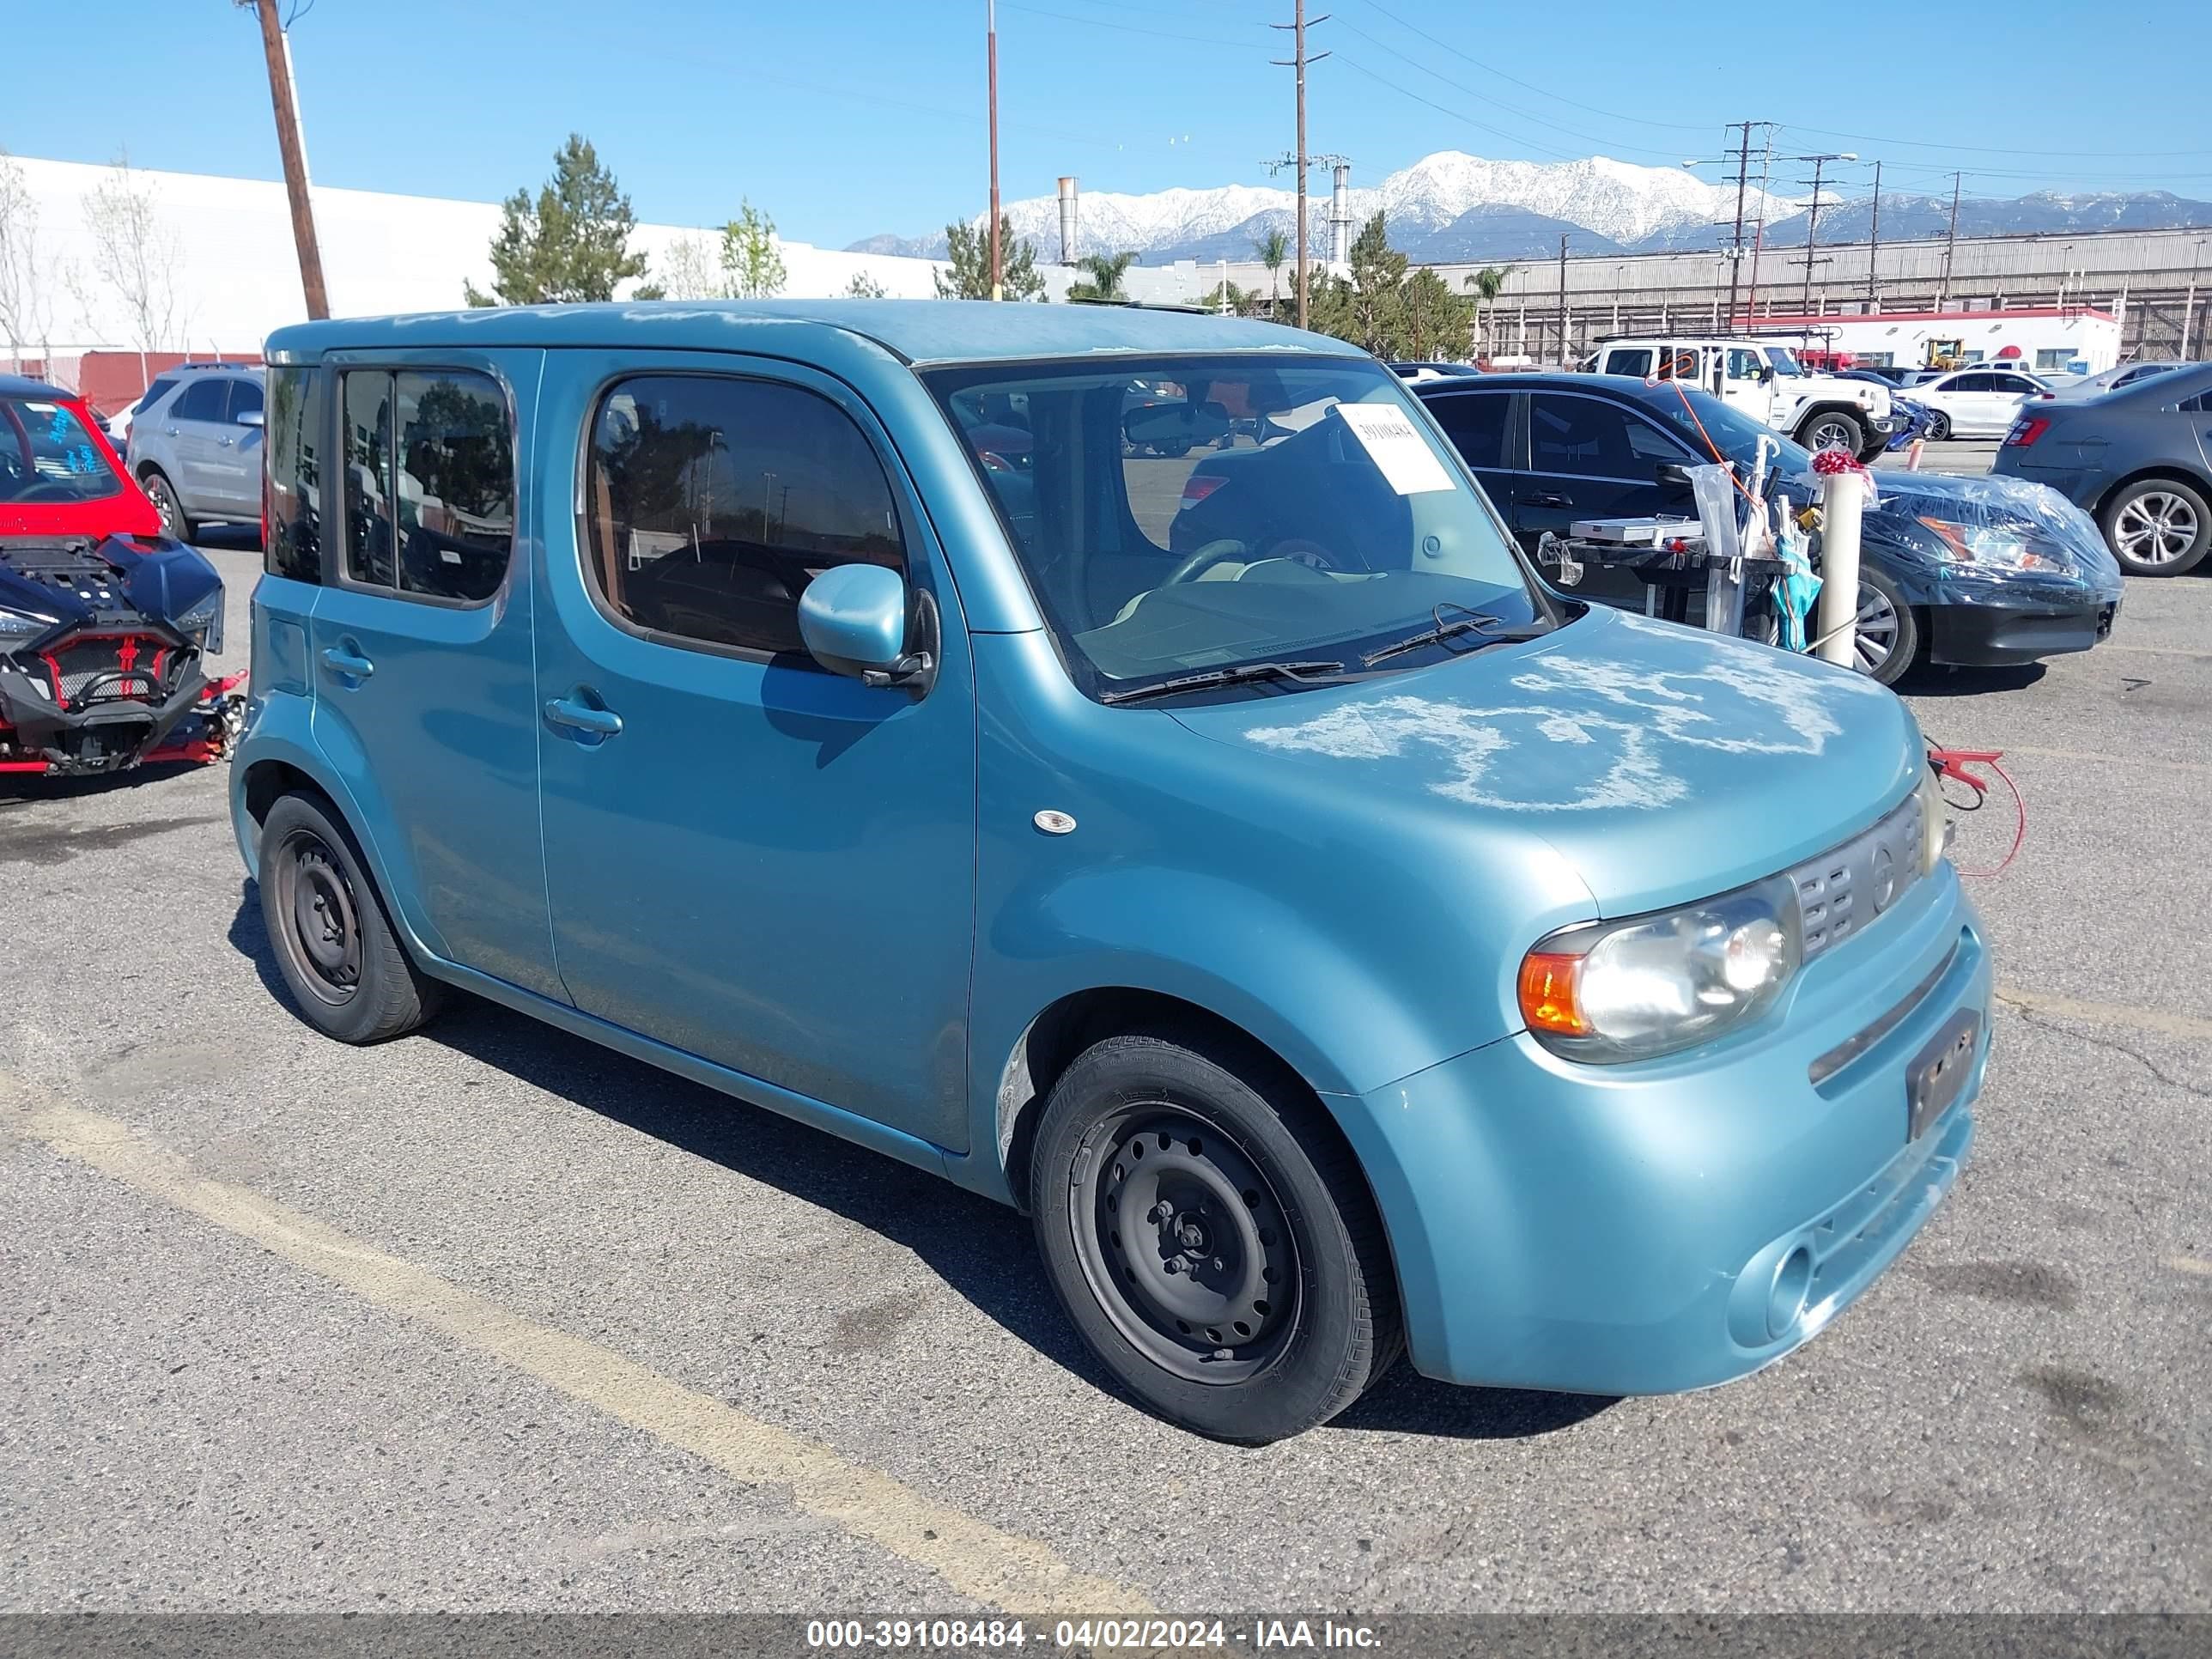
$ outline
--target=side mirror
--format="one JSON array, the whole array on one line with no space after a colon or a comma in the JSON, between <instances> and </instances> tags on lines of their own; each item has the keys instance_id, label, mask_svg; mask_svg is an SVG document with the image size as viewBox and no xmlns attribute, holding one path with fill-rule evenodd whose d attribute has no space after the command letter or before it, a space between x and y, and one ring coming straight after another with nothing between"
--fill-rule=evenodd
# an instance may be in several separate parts
<instances>
[{"instance_id":1,"label":"side mirror","mask_svg":"<svg viewBox=\"0 0 2212 1659\"><path fill-rule=\"evenodd\" d=\"M241 412L234 417L234 423L243 427L259 428L264 426L264 411L261 410L252 410Z\"/></svg>"},{"instance_id":2,"label":"side mirror","mask_svg":"<svg viewBox=\"0 0 2212 1659\"><path fill-rule=\"evenodd\" d=\"M926 692L936 670L934 629L925 624L934 616L924 604L924 648L908 650L909 604L907 585L898 573L878 565L858 563L834 567L811 580L798 604L799 632L807 649L823 667L876 687L906 686L919 696Z\"/></svg>"},{"instance_id":3,"label":"side mirror","mask_svg":"<svg viewBox=\"0 0 2212 1659\"><path fill-rule=\"evenodd\" d=\"M1657 468L1657 479L1662 485L1686 490L1693 488L1689 465L1677 462L1662 462Z\"/></svg>"}]
</instances>

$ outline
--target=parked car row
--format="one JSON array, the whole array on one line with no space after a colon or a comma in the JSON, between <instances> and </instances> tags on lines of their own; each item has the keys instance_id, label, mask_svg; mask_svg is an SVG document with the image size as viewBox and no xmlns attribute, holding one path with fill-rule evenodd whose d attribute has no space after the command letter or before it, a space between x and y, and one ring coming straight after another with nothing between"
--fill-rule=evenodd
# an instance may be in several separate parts
<instances>
[{"instance_id":1,"label":"parked car row","mask_svg":"<svg viewBox=\"0 0 2212 1659\"><path fill-rule=\"evenodd\" d=\"M1889 389L1880 381L1807 372L1790 349L1775 343L1747 337L1672 336L1663 338L1626 338L1607 341L1581 365L1586 372L1697 386L1734 409L1813 449L1839 447L1867 460L1883 452L1892 434L1893 414Z\"/></svg>"}]
</instances>

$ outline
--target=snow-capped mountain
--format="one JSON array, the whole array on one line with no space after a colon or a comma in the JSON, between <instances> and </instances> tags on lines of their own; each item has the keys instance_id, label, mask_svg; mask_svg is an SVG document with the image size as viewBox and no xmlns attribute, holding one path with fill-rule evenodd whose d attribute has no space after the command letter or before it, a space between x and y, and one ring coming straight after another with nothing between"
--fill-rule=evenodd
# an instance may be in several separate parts
<instances>
[{"instance_id":1,"label":"snow-capped mountain","mask_svg":"<svg viewBox=\"0 0 2212 1659\"><path fill-rule=\"evenodd\" d=\"M1572 253L1641 252L1720 246L1736 207L1735 186L1707 183L1684 171L1632 165L1602 157L1559 163L1495 161L1443 150L1350 196L1356 225L1382 209L1393 246L1421 262L1524 260L1551 256L1565 234ZM1147 195L1087 192L1079 198L1079 253L1134 250L1148 265L1183 258L1247 260L1267 231L1293 229L1296 198L1286 189L1234 185L1208 190L1176 189ZM1967 235L2212 224L2212 204L2147 191L2130 193L2030 194L2014 200L1969 198L1960 204L1959 230ZM1881 229L1887 241L1943 234L1948 224L1948 198L1883 193ZM1057 202L1038 197L1008 204L1013 229L1049 258L1059 252ZM1869 204L1863 200L1827 208L1819 222L1822 242L1862 240L1869 232ZM1802 242L1807 229L1803 199L1770 195L1766 240L1771 243ZM854 251L944 256L943 232L916 239L883 234L854 245ZM1308 209L1312 247L1328 248L1328 175L1317 168ZM1758 213L1756 190L1746 200L1747 216Z\"/></svg>"},{"instance_id":2,"label":"snow-capped mountain","mask_svg":"<svg viewBox=\"0 0 2212 1659\"><path fill-rule=\"evenodd\" d=\"M1494 161L1454 151L1440 151L1385 178L1378 186L1351 191L1352 212L1362 222L1380 208L1400 246L1450 226L1474 209L1506 208L1583 229L1607 244L1628 245L1662 233L1699 228L1735 211L1735 187L1712 185L1680 170L1642 167L1599 157L1563 163ZM1231 185L1214 189L1175 189L1144 195L1085 191L1079 203L1079 252L1137 251L1147 264L1188 257L1249 257L1252 235L1294 224L1295 196L1287 189ZM1059 231L1056 199L1043 196L1014 202L1005 209L1017 234L1056 253ZM880 235L854 245L856 250L943 255L946 240L942 233L914 239ZM1326 170L1317 169L1309 207L1310 235L1327 244L1329 180ZM1773 197L1777 214L1794 210L1796 202Z\"/></svg>"}]
</instances>

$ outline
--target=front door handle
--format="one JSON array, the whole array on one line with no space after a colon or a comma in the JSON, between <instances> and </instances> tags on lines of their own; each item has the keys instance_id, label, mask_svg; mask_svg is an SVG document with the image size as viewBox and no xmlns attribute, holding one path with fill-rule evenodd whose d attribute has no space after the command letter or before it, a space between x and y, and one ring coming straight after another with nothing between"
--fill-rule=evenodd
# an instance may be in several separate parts
<instances>
[{"instance_id":1,"label":"front door handle","mask_svg":"<svg viewBox=\"0 0 2212 1659\"><path fill-rule=\"evenodd\" d=\"M1571 508L1573 504L1570 499L1563 495L1547 493L1534 495L1526 499L1528 505L1541 507L1562 509Z\"/></svg>"},{"instance_id":2,"label":"front door handle","mask_svg":"<svg viewBox=\"0 0 2212 1659\"><path fill-rule=\"evenodd\" d=\"M571 698L549 700L544 706L544 715L550 724L602 738L620 734L624 723L614 711L592 706Z\"/></svg>"},{"instance_id":3,"label":"front door handle","mask_svg":"<svg viewBox=\"0 0 2212 1659\"><path fill-rule=\"evenodd\" d=\"M234 441L230 437L220 437L216 441L218 447L233 447Z\"/></svg>"},{"instance_id":4,"label":"front door handle","mask_svg":"<svg viewBox=\"0 0 2212 1659\"><path fill-rule=\"evenodd\" d=\"M340 647L333 647L325 650L322 655L325 665L337 674L355 680L366 680L374 672L374 663L354 651Z\"/></svg>"}]
</instances>

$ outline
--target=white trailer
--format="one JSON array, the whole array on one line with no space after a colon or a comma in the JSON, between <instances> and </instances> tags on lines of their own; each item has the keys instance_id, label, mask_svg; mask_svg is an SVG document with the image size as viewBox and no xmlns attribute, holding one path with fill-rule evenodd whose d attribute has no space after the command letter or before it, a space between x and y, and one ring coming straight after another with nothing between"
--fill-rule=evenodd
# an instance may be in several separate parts
<instances>
[{"instance_id":1,"label":"white trailer","mask_svg":"<svg viewBox=\"0 0 2212 1659\"><path fill-rule=\"evenodd\" d=\"M1967 311L1895 312L1869 315L1777 316L1759 318L1754 332L1796 346L1849 354L1857 366L1928 368L1965 363L1999 363L2045 375L2087 374L2112 368L2119 361L2121 320L2110 312L2069 306Z\"/></svg>"}]
</instances>

